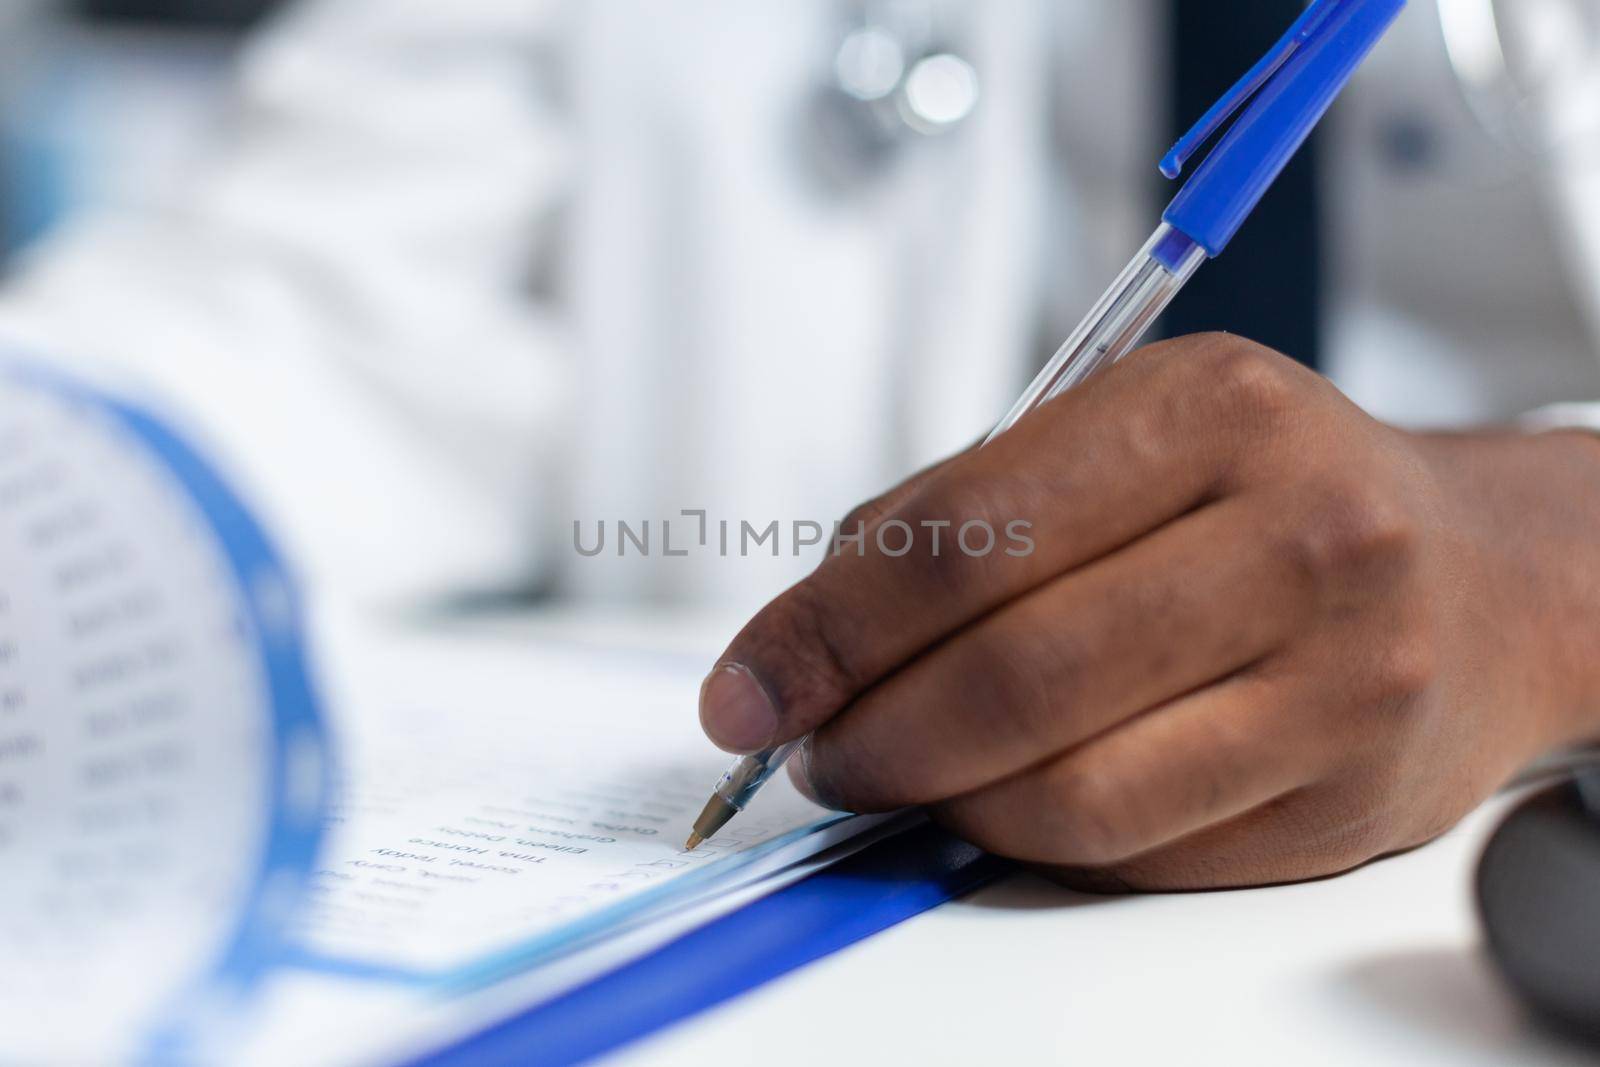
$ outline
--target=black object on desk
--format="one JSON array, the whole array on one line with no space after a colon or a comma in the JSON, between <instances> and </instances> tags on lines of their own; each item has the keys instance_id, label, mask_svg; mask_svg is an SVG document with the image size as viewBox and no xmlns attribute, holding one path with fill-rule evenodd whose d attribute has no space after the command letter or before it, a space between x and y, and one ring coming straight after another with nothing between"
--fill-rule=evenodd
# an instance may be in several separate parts
<instances>
[{"instance_id":1,"label":"black object on desk","mask_svg":"<svg viewBox=\"0 0 1600 1067\"><path fill-rule=\"evenodd\" d=\"M1521 803L1493 834L1477 871L1478 902L1491 956L1510 985L1540 1015L1567 1032L1600 1043L1600 802L1600 771L1588 771L1587 790L1575 779L1541 792Z\"/></svg>"}]
</instances>

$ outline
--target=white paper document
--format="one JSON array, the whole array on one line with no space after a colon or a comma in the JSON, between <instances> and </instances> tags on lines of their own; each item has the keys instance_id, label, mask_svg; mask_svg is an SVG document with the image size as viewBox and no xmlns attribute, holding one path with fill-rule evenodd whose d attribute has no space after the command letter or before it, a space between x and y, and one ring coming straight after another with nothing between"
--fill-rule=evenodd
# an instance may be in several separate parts
<instances>
[{"instance_id":1,"label":"white paper document","mask_svg":"<svg viewBox=\"0 0 1600 1067\"><path fill-rule=\"evenodd\" d=\"M691 822L728 759L705 743L694 716L700 659L379 625L325 610L308 629L271 542L205 460L148 415L49 374L0 362L0 1063L377 1063L438 1041L465 1025L555 994L805 870L812 857L871 829L876 822L822 811L776 780L738 820L693 854L681 848Z\"/></svg>"},{"instance_id":2,"label":"white paper document","mask_svg":"<svg viewBox=\"0 0 1600 1067\"><path fill-rule=\"evenodd\" d=\"M691 853L682 849L689 827L727 761L700 736L693 709L702 662L685 658L523 643L504 639L378 632L345 619L320 627L321 644L339 657L329 670L333 703L345 713L338 735L345 779L330 820L330 836L293 935L305 966L428 984L471 985L555 956L659 911L727 890L780 850L791 861L839 839L819 831L848 819L812 805L785 780L775 781L724 832Z\"/></svg>"}]
</instances>

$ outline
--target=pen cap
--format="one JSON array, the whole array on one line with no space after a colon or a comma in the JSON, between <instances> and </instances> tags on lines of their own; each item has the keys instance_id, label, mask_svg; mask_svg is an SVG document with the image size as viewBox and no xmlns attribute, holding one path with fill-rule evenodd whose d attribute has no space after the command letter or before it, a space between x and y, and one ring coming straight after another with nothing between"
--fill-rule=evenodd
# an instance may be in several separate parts
<instances>
[{"instance_id":1,"label":"pen cap","mask_svg":"<svg viewBox=\"0 0 1600 1067\"><path fill-rule=\"evenodd\" d=\"M1200 244L1212 258L1219 255L1404 6L1406 0L1316 0L1265 57L1183 137L1161 164L1167 177L1176 177L1185 161L1235 112L1248 105L1163 213L1163 220Z\"/></svg>"}]
</instances>

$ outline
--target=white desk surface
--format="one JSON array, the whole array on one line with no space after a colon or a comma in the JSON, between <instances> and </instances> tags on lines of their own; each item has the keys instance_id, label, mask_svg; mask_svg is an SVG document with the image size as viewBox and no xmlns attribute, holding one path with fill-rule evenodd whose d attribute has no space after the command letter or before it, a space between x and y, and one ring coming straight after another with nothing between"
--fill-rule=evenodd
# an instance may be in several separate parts
<instances>
[{"instance_id":1,"label":"white desk surface","mask_svg":"<svg viewBox=\"0 0 1600 1067\"><path fill-rule=\"evenodd\" d=\"M1548 1035L1532 1024L1500 985L1483 956L1471 898L1471 875L1483 842L1507 804L1497 799L1427 847L1322 882L1236 892L1108 898L1073 893L1023 873L911 920L614 1055L615 1063L697 1067L732 1062L811 1067L833 1063L1296 1064L1594 1064L1600 1055ZM655 625L561 618L534 623L533 630L607 637L662 633ZM709 649L726 632L713 620L671 625L673 644Z\"/></svg>"}]
</instances>

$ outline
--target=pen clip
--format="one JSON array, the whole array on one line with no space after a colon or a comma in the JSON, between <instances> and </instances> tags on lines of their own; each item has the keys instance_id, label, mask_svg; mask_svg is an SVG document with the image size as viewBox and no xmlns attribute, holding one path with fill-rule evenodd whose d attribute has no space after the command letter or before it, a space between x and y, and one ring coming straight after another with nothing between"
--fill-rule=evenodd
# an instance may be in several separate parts
<instances>
[{"instance_id":1,"label":"pen clip","mask_svg":"<svg viewBox=\"0 0 1600 1067\"><path fill-rule=\"evenodd\" d=\"M1270 51L1184 136L1162 162L1162 172L1175 177L1194 153L1215 134L1217 141L1163 212L1163 221L1204 248L1211 258L1220 255L1370 52L1404 8L1407 0L1319 0L1305 10Z\"/></svg>"},{"instance_id":2,"label":"pen clip","mask_svg":"<svg viewBox=\"0 0 1600 1067\"><path fill-rule=\"evenodd\" d=\"M1271 80L1302 45L1311 40L1338 8L1350 0L1315 0L1290 27L1281 39L1186 132L1160 162L1159 169L1167 179L1176 179L1188 160Z\"/></svg>"}]
</instances>

